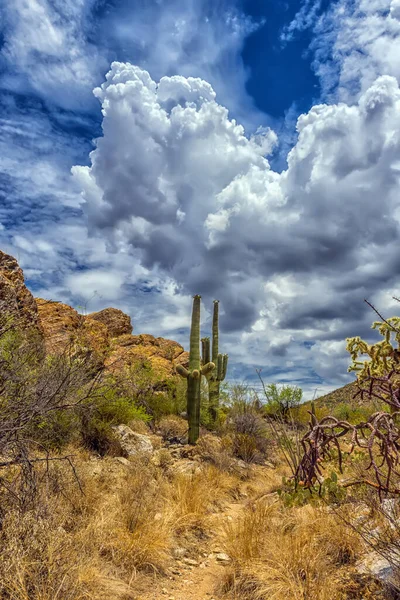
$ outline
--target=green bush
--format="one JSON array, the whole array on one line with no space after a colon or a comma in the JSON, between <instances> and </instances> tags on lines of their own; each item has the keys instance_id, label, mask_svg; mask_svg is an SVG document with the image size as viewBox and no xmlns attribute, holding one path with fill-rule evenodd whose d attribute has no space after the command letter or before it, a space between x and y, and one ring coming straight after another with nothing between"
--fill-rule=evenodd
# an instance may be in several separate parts
<instances>
[{"instance_id":1,"label":"green bush","mask_svg":"<svg viewBox=\"0 0 400 600\"><path fill-rule=\"evenodd\" d=\"M31 437L49 451L56 451L60 452L64 447L79 440L79 419L76 411L70 410L57 410L49 414L34 425Z\"/></svg>"},{"instance_id":2,"label":"green bush","mask_svg":"<svg viewBox=\"0 0 400 600\"><path fill-rule=\"evenodd\" d=\"M99 389L95 399L91 401L81 408L81 433L83 445L88 448L102 455L115 453L117 444L114 432L112 427L121 424L127 424L131 421L140 421L147 423L152 419L151 415L147 414L143 407L136 405L133 399L124 397L120 395L121 391L118 387L113 379L109 378L101 388Z\"/></svg>"},{"instance_id":3,"label":"green bush","mask_svg":"<svg viewBox=\"0 0 400 600\"><path fill-rule=\"evenodd\" d=\"M263 417L262 406L256 395L252 393L246 385L237 384L230 387L230 393L229 397L225 402L226 419L220 433L225 433L229 435L232 441L232 451L235 457L250 463L255 462L262 461L264 456L266 456L271 445L270 433L268 429L266 421Z\"/></svg>"},{"instance_id":4,"label":"green bush","mask_svg":"<svg viewBox=\"0 0 400 600\"><path fill-rule=\"evenodd\" d=\"M341 420L347 421L352 424L358 423L362 421L366 421L377 410L375 406L366 404L358 406L349 404L343 402L336 405L333 409L331 413L336 419Z\"/></svg>"},{"instance_id":5,"label":"green bush","mask_svg":"<svg viewBox=\"0 0 400 600\"><path fill-rule=\"evenodd\" d=\"M283 385L280 387L275 383L264 386L264 391L266 402L264 409L266 414L271 417L276 417L288 421L291 411L299 407L303 393L301 389L295 386Z\"/></svg>"},{"instance_id":6,"label":"green bush","mask_svg":"<svg viewBox=\"0 0 400 600\"><path fill-rule=\"evenodd\" d=\"M313 488L308 488L303 485L296 485L294 479L289 479L283 478L283 485L277 492L286 507L297 506L302 506L309 503L318 504L322 501L331 504L339 504L345 499L347 494L346 489L340 486L338 482L337 474L333 471L329 477L324 478L321 486L317 485Z\"/></svg>"}]
</instances>

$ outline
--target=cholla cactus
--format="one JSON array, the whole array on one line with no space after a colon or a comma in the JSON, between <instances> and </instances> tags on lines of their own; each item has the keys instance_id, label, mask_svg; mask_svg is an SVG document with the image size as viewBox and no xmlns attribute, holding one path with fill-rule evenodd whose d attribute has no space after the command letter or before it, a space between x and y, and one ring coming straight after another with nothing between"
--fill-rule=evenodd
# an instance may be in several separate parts
<instances>
[{"instance_id":1,"label":"cholla cactus","mask_svg":"<svg viewBox=\"0 0 400 600\"><path fill-rule=\"evenodd\" d=\"M400 430L399 426L400 410L400 317L385 319L378 313L382 320L373 323L372 328L378 329L383 338L380 342L370 345L359 337L347 338L347 350L351 353L352 363L348 370L357 372L357 391L353 397L373 399L377 404L377 410L367 420L355 424L329 416L323 417L319 422L315 414L315 408L312 407L309 431L301 438L302 456L294 477L296 485L305 486L311 490L322 486L323 479L324 459L331 460L331 449L337 452L339 468L342 473L343 450L341 443L346 440L350 445L350 449L345 452L351 454L357 447L368 456L368 465L358 477L343 483L345 487L362 484L377 490L380 498L386 494L400 496ZM360 355L365 355L369 358L365 361L359 360Z\"/></svg>"},{"instance_id":2,"label":"cholla cactus","mask_svg":"<svg viewBox=\"0 0 400 600\"><path fill-rule=\"evenodd\" d=\"M214 300L212 334L212 361L216 366L215 370L211 371L208 376L209 402L209 411L212 422L215 422L217 416L220 396L220 384L226 377L228 362L228 354L219 354L219 300ZM210 358L210 338L202 338L202 354L203 364L206 364Z\"/></svg>"},{"instance_id":3,"label":"cholla cactus","mask_svg":"<svg viewBox=\"0 0 400 600\"><path fill-rule=\"evenodd\" d=\"M377 329L384 339L381 341L370 345L359 337L347 338L347 344L346 348L349 352L352 359L352 363L348 370L357 372L357 378L360 383L366 380L371 376L380 376L392 370L400 372L399 358L400 332L399 326L400 322L400 317L393 317L383 321L377 321L373 323L372 329ZM360 360L361 355L367 355L366 360ZM393 347L396 342L397 348Z\"/></svg>"},{"instance_id":4,"label":"cholla cactus","mask_svg":"<svg viewBox=\"0 0 400 600\"><path fill-rule=\"evenodd\" d=\"M201 295L196 295L193 300L192 319L191 323L190 342L189 370L181 365L176 366L177 372L183 377L187 379L187 409L189 429L188 438L189 444L195 444L199 436L200 420L200 391L201 375L208 377L211 372L215 369L215 364L210 361L201 367L200 360L200 307Z\"/></svg>"}]
</instances>

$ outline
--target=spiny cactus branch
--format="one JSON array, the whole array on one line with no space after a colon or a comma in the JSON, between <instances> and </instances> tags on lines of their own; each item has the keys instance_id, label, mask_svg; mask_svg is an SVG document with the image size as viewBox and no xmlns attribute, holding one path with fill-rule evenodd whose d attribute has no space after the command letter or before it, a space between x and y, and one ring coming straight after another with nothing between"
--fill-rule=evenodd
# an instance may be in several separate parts
<instances>
[{"instance_id":1,"label":"spiny cactus branch","mask_svg":"<svg viewBox=\"0 0 400 600\"><path fill-rule=\"evenodd\" d=\"M210 362L211 358L210 351L210 339L209 337L205 337L201 339L202 347L202 361L204 365Z\"/></svg>"},{"instance_id":2,"label":"spiny cactus branch","mask_svg":"<svg viewBox=\"0 0 400 600\"><path fill-rule=\"evenodd\" d=\"M176 372L184 378L188 378L189 374L189 371L182 365L177 365L176 368Z\"/></svg>"},{"instance_id":3,"label":"spiny cactus branch","mask_svg":"<svg viewBox=\"0 0 400 600\"><path fill-rule=\"evenodd\" d=\"M197 294L193 299L192 318L191 322L190 341L189 369L184 368L181 364L176 367L176 372L187 380L187 406L188 422L189 426L188 431L188 438L189 444L195 444L199 436L200 424L200 393L201 375L211 373L215 367L214 363L210 362L201 367L200 356L200 305L201 297ZM202 347L206 350L207 344L203 344L204 340L202 340ZM208 339L208 355L210 344Z\"/></svg>"},{"instance_id":4,"label":"spiny cactus branch","mask_svg":"<svg viewBox=\"0 0 400 600\"><path fill-rule=\"evenodd\" d=\"M212 336L212 360L216 365L218 360L219 336L219 300L214 300L213 307L213 313Z\"/></svg>"}]
</instances>

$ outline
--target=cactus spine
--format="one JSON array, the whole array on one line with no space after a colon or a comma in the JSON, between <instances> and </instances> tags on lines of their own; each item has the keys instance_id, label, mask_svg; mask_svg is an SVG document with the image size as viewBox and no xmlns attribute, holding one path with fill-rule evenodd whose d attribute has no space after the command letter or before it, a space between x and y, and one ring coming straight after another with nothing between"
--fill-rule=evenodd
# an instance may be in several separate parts
<instances>
[{"instance_id":1,"label":"cactus spine","mask_svg":"<svg viewBox=\"0 0 400 600\"><path fill-rule=\"evenodd\" d=\"M209 412L212 422L216 421L218 412L220 393L220 383L225 379L228 365L228 354L219 354L219 300L214 300L213 312L212 335L212 362L216 365L216 369L208 374L209 402ZM203 363L210 358L210 338L202 338L202 349Z\"/></svg>"},{"instance_id":2,"label":"cactus spine","mask_svg":"<svg viewBox=\"0 0 400 600\"><path fill-rule=\"evenodd\" d=\"M187 409L189 430L188 435L189 444L195 444L199 436L200 420L200 393L201 375L208 376L215 368L215 364L209 361L201 368L200 357L200 306L201 296L197 295L193 297L192 319L191 324L190 341L189 370L179 364L176 369L181 376L187 379Z\"/></svg>"}]
</instances>

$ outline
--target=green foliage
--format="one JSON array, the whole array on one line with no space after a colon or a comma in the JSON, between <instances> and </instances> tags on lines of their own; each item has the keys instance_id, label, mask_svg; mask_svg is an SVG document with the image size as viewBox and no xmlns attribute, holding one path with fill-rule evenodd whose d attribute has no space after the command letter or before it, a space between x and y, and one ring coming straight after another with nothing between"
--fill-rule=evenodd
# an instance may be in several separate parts
<instances>
[{"instance_id":1,"label":"green foliage","mask_svg":"<svg viewBox=\"0 0 400 600\"><path fill-rule=\"evenodd\" d=\"M100 419L113 425L117 425L122 423L126 424L133 420L140 420L144 422L149 422L152 417L145 410L142 406L137 406L133 399L119 396L118 393L119 390L113 387L107 387L102 389L95 404L96 409L96 413Z\"/></svg>"},{"instance_id":2,"label":"green foliage","mask_svg":"<svg viewBox=\"0 0 400 600\"><path fill-rule=\"evenodd\" d=\"M356 424L363 421L367 421L370 416L377 410L375 404L355 405L344 403L338 403L333 409L331 413L336 419L346 421L352 424Z\"/></svg>"},{"instance_id":3,"label":"green foliage","mask_svg":"<svg viewBox=\"0 0 400 600\"><path fill-rule=\"evenodd\" d=\"M396 353L399 347L400 341L400 317L390 317L385 322L381 321L375 321L371 328L379 331L384 340L370 345L359 337L347 338L347 344L346 348L349 352L351 356L352 362L348 370L349 372L354 371L357 373L357 378L361 381L365 380L368 376L368 371L373 376L379 376L389 372L393 369L399 371L398 360ZM362 355L366 356L365 360L361 360Z\"/></svg>"},{"instance_id":4,"label":"green foliage","mask_svg":"<svg viewBox=\"0 0 400 600\"><path fill-rule=\"evenodd\" d=\"M40 419L32 428L32 439L38 442L49 451L54 451L61 452L66 446L79 440L79 434L80 422L76 411L70 410L56 410L46 415L46 418Z\"/></svg>"},{"instance_id":5,"label":"green foliage","mask_svg":"<svg viewBox=\"0 0 400 600\"><path fill-rule=\"evenodd\" d=\"M107 454L112 454L116 445L114 432L112 426L120 424L129 424L130 421L135 421L139 420L145 423L151 422L152 416L145 411L143 406L138 405L134 398L130 397L126 397L122 395L123 391L118 385L118 381L111 377L99 388L95 399L91 400L80 410L81 422L81 435L84 446L102 455Z\"/></svg>"},{"instance_id":6,"label":"green foliage","mask_svg":"<svg viewBox=\"0 0 400 600\"><path fill-rule=\"evenodd\" d=\"M340 486L336 472L332 472L329 477L325 477L321 485L317 485L313 488L308 488L301 484L296 484L295 480L283 478L282 483L282 487L277 492L285 506L289 507L296 506L303 506L306 504L318 504L322 501L332 504L340 504L345 499L347 494L346 489Z\"/></svg>"},{"instance_id":7,"label":"green foliage","mask_svg":"<svg viewBox=\"0 0 400 600\"><path fill-rule=\"evenodd\" d=\"M264 386L264 391L266 402L265 411L268 416L276 416L284 419L285 420L288 418L290 411L298 407L301 401L303 393L301 389L295 386L287 385L278 386L278 385L274 383Z\"/></svg>"}]
</instances>

